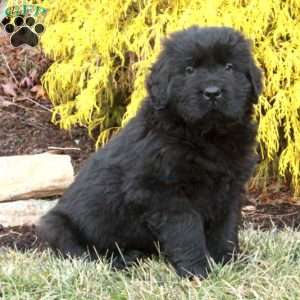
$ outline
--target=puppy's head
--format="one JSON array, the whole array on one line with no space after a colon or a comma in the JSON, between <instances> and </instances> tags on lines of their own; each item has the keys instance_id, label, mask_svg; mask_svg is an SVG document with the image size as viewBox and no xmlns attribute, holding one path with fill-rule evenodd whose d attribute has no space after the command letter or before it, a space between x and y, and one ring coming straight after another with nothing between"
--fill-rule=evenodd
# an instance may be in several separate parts
<instances>
[{"instance_id":1,"label":"puppy's head","mask_svg":"<svg viewBox=\"0 0 300 300\"><path fill-rule=\"evenodd\" d=\"M169 109L187 122L195 123L203 119L218 116L232 120L240 120L249 112L252 104L256 103L262 88L261 77L261 72L256 66L252 57L249 42L238 32L228 27L214 27L200 28L195 26L173 34L164 41L163 49L146 82L149 94L155 110Z\"/></svg>"}]
</instances>

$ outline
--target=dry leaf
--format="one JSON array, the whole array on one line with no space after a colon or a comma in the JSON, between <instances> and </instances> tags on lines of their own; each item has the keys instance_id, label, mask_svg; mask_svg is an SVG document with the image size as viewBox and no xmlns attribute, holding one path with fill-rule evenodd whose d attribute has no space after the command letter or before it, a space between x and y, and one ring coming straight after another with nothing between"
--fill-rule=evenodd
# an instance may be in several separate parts
<instances>
[{"instance_id":1,"label":"dry leaf","mask_svg":"<svg viewBox=\"0 0 300 300\"><path fill-rule=\"evenodd\" d=\"M13 104L11 102L4 99L4 97L0 96L0 107L7 107L11 105Z\"/></svg>"},{"instance_id":2,"label":"dry leaf","mask_svg":"<svg viewBox=\"0 0 300 300\"><path fill-rule=\"evenodd\" d=\"M36 98L39 99L39 98L46 99L46 94L42 86L41 85L37 85L33 87L30 91L36 94Z\"/></svg>"},{"instance_id":3,"label":"dry leaf","mask_svg":"<svg viewBox=\"0 0 300 300\"><path fill-rule=\"evenodd\" d=\"M39 75L37 70L35 69L33 69L29 71L29 78L33 81L31 82L35 82L35 84L38 80L38 77Z\"/></svg>"},{"instance_id":4,"label":"dry leaf","mask_svg":"<svg viewBox=\"0 0 300 300\"><path fill-rule=\"evenodd\" d=\"M1 67L0 70L0 74L1 78L2 76L6 76L7 74L7 70L3 67Z\"/></svg>"},{"instance_id":5,"label":"dry leaf","mask_svg":"<svg viewBox=\"0 0 300 300\"><path fill-rule=\"evenodd\" d=\"M32 88L34 84L30 77L26 76L25 79L24 77L20 83L20 87L25 88Z\"/></svg>"},{"instance_id":6,"label":"dry leaf","mask_svg":"<svg viewBox=\"0 0 300 300\"><path fill-rule=\"evenodd\" d=\"M17 87L16 84L12 82L7 82L9 83L3 84L1 85L4 93L5 95L15 97L17 96L16 89L17 91Z\"/></svg>"}]
</instances>

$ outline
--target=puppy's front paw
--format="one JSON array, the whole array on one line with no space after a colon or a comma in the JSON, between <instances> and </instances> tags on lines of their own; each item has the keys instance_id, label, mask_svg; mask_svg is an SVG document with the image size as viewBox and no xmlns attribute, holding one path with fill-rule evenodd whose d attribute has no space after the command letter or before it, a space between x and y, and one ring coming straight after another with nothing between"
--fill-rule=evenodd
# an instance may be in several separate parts
<instances>
[{"instance_id":1,"label":"puppy's front paw","mask_svg":"<svg viewBox=\"0 0 300 300\"><path fill-rule=\"evenodd\" d=\"M225 249L222 251L212 251L210 252L213 259L216 263L220 263L224 265L233 261L236 261L238 257L239 253L239 251L238 247L234 248L233 247L229 249Z\"/></svg>"},{"instance_id":2,"label":"puppy's front paw","mask_svg":"<svg viewBox=\"0 0 300 300\"><path fill-rule=\"evenodd\" d=\"M176 271L179 276L183 277L187 277L190 279L196 278L203 279L207 278L209 273L209 266L197 265L193 265L195 266L187 267L176 267Z\"/></svg>"}]
</instances>

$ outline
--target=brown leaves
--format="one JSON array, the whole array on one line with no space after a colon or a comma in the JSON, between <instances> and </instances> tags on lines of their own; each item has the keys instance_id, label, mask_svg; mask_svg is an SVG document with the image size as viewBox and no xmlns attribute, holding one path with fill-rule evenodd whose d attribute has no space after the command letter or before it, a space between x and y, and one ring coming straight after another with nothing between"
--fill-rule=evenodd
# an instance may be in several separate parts
<instances>
[{"instance_id":1,"label":"brown leaves","mask_svg":"<svg viewBox=\"0 0 300 300\"><path fill-rule=\"evenodd\" d=\"M30 77L26 76L27 77L24 77L20 83L20 87L25 88L32 88L34 84Z\"/></svg>"},{"instance_id":2,"label":"brown leaves","mask_svg":"<svg viewBox=\"0 0 300 300\"><path fill-rule=\"evenodd\" d=\"M39 82L37 70L33 69L28 72L28 74L19 81L15 80L14 76L9 76L9 72L4 76L0 76L0 95L6 97L12 98L12 100L17 101L21 98L30 97L36 99L40 99L45 100L47 99L47 95L43 88ZM3 66L0 70L0 74L3 73Z\"/></svg>"},{"instance_id":3,"label":"brown leaves","mask_svg":"<svg viewBox=\"0 0 300 300\"><path fill-rule=\"evenodd\" d=\"M34 93L35 93L35 98L38 99L47 99L47 96L45 91L41 85L35 85L30 91Z\"/></svg>"},{"instance_id":4,"label":"brown leaves","mask_svg":"<svg viewBox=\"0 0 300 300\"><path fill-rule=\"evenodd\" d=\"M6 100L5 97L4 97L0 95L0 108L3 107L7 107L11 105L11 102Z\"/></svg>"},{"instance_id":5,"label":"brown leaves","mask_svg":"<svg viewBox=\"0 0 300 300\"><path fill-rule=\"evenodd\" d=\"M14 82L10 81L6 82L8 83L1 84L2 89L5 96L16 97L17 95L17 91L18 87L17 86Z\"/></svg>"},{"instance_id":6,"label":"brown leaves","mask_svg":"<svg viewBox=\"0 0 300 300\"><path fill-rule=\"evenodd\" d=\"M0 95L1 107L6 106L3 101L14 102L24 101L24 99L29 98L36 100L47 100L48 98L40 82L40 77L47 67L47 62L39 49L14 48L10 47L9 41L3 41L0 38ZM20 59L21 56L24 59Z\"/></svg>"}]
</instances>

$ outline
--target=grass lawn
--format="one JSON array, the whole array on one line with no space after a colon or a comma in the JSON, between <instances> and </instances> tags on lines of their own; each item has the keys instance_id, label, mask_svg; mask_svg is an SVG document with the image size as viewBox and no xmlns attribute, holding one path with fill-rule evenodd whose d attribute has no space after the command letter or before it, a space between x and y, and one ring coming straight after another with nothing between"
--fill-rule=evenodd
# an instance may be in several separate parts
<instances>
[{"instance_id":1,"label":"grass lawn","mask_svg":"<svg viewBox=\"0 0 300 300\"><path fill-rule=\"evenodd\" d=\"M229 264L222 268L217 264L208 279L198 282L178 278L170 266L166 265L162 260L147 260L140 265L132 268L128 271L115 272L110 270L109 265L102 262L94 263L77 260L62 260L55 257L47 250L43 253L35 252L30 252L23 254L9 250L10 251L0 250L0 299L24 300L45 299L117 299L219 299L284 299L288 300L300 299L300 232L294 232L290 230L279 231L275 229L268 232L257 231L250 229L241 232L241 247L243 251L238 261L233 264Z\"/></svg>"}]
</instances>

